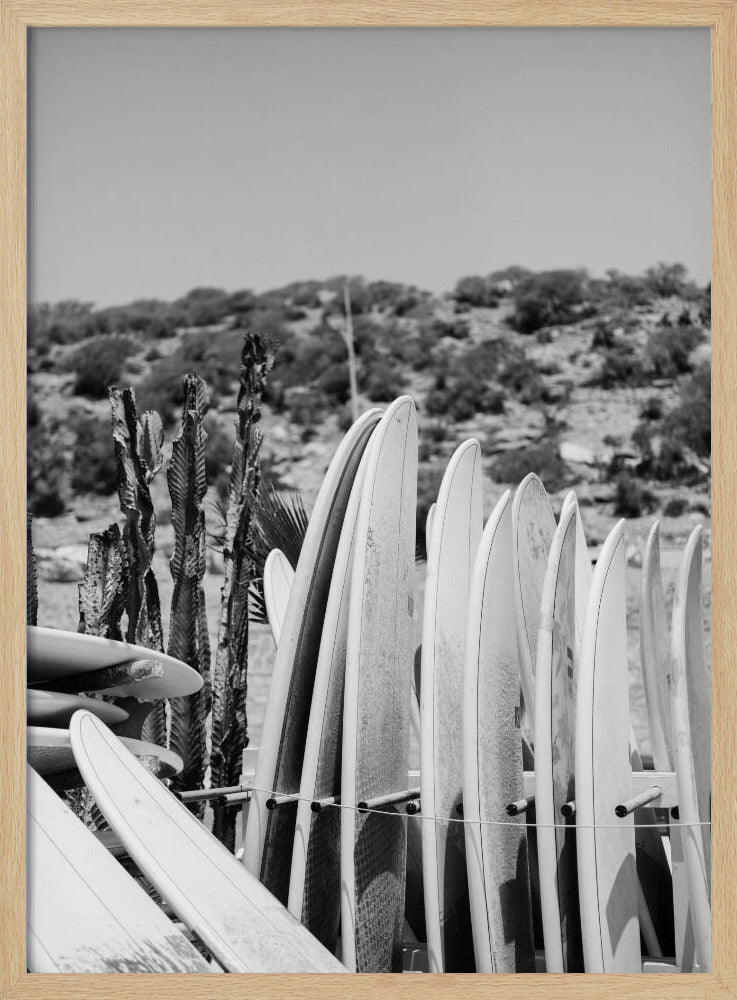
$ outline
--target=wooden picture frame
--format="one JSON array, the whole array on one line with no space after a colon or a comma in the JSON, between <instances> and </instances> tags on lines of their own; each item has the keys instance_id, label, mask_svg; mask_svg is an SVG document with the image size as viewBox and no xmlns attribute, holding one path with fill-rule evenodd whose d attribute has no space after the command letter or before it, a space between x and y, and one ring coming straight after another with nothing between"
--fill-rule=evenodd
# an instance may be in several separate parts
<instances>
[{"instance_id":1,"label":"wooden picture frame","mask_svg":"<svg viewBox=\"0 0 737 1000\"><path fill-rule=\"evenodd\" d=\"M294 996L368 998L374 996L558 996L563 988L569 996L704 998L737 994L737 769L734 765L737 743L737 520L734 514L737 478L737 395L734 384L737 373L737 0L561 0L547 4L498 0L424 0L420 3L380 0L362 4L322 0L262 3L257 0L130 0L120 6L109 0L0 0L0 113L2 117L0 212L0 356L2 377L0 455L3 482L0 507L3 582L0 621L3 705L0 711L0 998L154 998L235 997L264 998ZM708 27L712 33L712 266L713 288L713 606L713 973L706 975L568 976L565 982L547 976L404 976L401 980L370 976L227 976L215 980L197 975L28 975L25 963L25 719L24 715L25 609L25 444L23 415L25 398L26 222L26 29L37 26L495 26Z\"/></svg>"}]
</instances>

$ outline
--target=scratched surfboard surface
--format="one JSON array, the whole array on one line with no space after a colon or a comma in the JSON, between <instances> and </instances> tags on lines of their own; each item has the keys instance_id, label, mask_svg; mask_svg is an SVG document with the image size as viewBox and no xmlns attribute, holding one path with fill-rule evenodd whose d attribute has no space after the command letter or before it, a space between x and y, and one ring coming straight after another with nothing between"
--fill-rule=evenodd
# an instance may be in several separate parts
<instances>
[{"instance_id":1,"label":"scratched surfboard surface","mask_svg":"<svg viewBox=\"0 0 737 1000\"><path fill-rule=\"evenodd\" d=\"M576 781L577 859L585 972L641 972L641 963L634 819L632 814L617 821L614 812L615 805L629 798L631 785L629 698L627 664L624 525L621 520L607 536L594 572L583 632L577 696L575 768Z\"/></svg>"},{"instance_id":2,"label":"scratched surfboard surface","mask_svg":"<svg viewBox=\"0 0 737 1000\"><path fill-rule=\"evenodd\" d=\"M417 417L412 399L402 396L388 408L371 441L360 510L352 575L346 664L341 786L341 847L341 917L343 960L350 970L365 972L401 971L406 861L406 817L402 804L385 813L357 813L357 803L406 789L408 779L411 681L413 668L413 621L417 462Z\"/></svg>"},{"instance_id":3,"label":"scratched surfboard surface","mask_svg":"<svg viewBox=\"0 0 737 1000\"><path fill-rule=\"evenodd\" d=\"M316 813L311 810L311 800L340 796L340 784L344 681L351 579L358 516L367 458L365 451L352 488L341 532L327 604L314 685L301 779L288 902L289 909L332 952L337 948L340 925L340 814L336 807L327 807Z\"/></svg>"},{"instance_id":4,"label":"scratched surfboard surface","mask_svg":"<svg viewBox=\"0 0 737 1000\"><path fill-rule=\"evenodd\" d=\"M464 766L464 823L476 969L480 972L535 972L527 833L523 815L510 819L505 807L523 796L523 751L520 724L520 690L513 587L511 495L508 490L498 503L486 524L474 566L470 593L465 656L463 734Z\"/></svg>"},{"instance_id":5,"label":"scratched surfboard surface","mask_svg":"<svg viewBox=\"0 0 737 1000\"><path fill-rule=\"evenodd\" d=\"M578 540L578 508L575 499L565 505L551 547L543 592L536 664L535 723L535 803L541 899L547 972L583 972L583 965L576 857L575 820L571 816L568 822L561 816L561 806L575 799L575 705L579 653L576 607L579 588L576 583Z\"/></svg>"},{"instance_id":6,"label":"scratched surfboard surface","mask_svg":"<svg viewBox=\"0 0 737 1000\"><path fill-rule=\"evenodd\" d=\"M422 843L429 972L474 972L474 959L466 863L465 836L456 810L463 798L463 765L462 732L464 656L471 575L482 531L481 451L475 438L463 443L452 456L442 481L429 540L423 627L421 690L421 763Z\"/></svg>"},{"instance_id":7,"label":"scratched surfboard surface","mask_svg":"<svg viewBox=\"0 0 737 1000\"><path fill-rule=\"evenodd\" d=\"M374 409L364 414L348 431L331 462L311 516L290 592L278 646L262 729L263 736L257 759L253 791L244 838L244 863L283 904L287 904L297 809L296 800L270 811L265 806L272 793L296 796L299 791L313 686L331 577L345 513L354 480L362 455L380 416L380 410Z\"/></svg>"},{"instance_id":8,"label":"scratched surfboard surface","mask_svg":"<svg viewBox=\"0 0 737 1000\"><path fill-rule=\"evenodd\" d=\"M38 973L183 972L210 972L210 966L154 902L36 772L27 765L27 962L29 971Z\"/></svg>"}]
</instances>

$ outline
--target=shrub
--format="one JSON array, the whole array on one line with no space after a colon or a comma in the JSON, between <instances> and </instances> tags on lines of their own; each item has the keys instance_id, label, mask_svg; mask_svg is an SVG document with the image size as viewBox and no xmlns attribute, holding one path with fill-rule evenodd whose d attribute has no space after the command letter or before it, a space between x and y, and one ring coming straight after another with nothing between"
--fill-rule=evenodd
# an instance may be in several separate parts
<instances>
[{"instance_id":1,"label":"shrub","mask_svg":"<svg viewBox=\"0 0 737 1000\"><path fill-rule=\"evenodd\" d=\"M75 393L95 398L104 398L109 387L119 381L124 363L129 356L140 349L140 345L130 338L116 335L106 335L92 338L74 350L67 360L67 367L76 374L74 389Z\"/></svg>"},{"instance_id":2,"label":"shrub","mask_svg":"<svg viewBox=\"0 0 737 1000\"><path fill-rule=\"evenodd\" d=\"M663 415L663 401L659 396L651 395L644 403L640 411L641 418L647 421L653 421L661 419Z\"/></svg>"},{"instance_id":3,"label":"shrub","mask_svg":"<svg viewBox=\"0 0 737 1000\"><path fill-rule=\"evenodd\" d=\"M615 513L617 517L635 518L651 512L656 509L657 501L652 493L627 472L621 472L617 478L615 492Z\"/></svg>"},{"instance_id":4,"label":"shrub","mask_svg":"<svg viewBox=\"0 0 737 1000\"><path fill-rule=\"evenodd\" d=\"M555 270L532 274L518 284L513 293L515 312L512 318L512 325L521 333L529 334L545 326L570 323L577 319L580 311L578 307L584 302L587 277L584 271L564 270Z\"/></svg>"},{"instance_id":5,"label":"shrub","mask_svg":"<svg viewBox=\"0 0 737 1000\"><path fill-rule=\"evenodd\" d=\"M554 492L566 486L571 480L571 473L566 463L560 458L556 441L547 440L502 453L494 458L489 470L494 480L500 483L518 483L530 472L534 472L541 478L547 489Z\"/></svg>"},{"instance_id":6,"label":"shrub","mask_svg":"<svg viewBox=\"0 0 737 1000\"><path fill-rule=\"evenodd\" d=\"M691 449L702 458L708 458L711 453L711 373L709 364L704 364L690 377L684 380L679 389L679 401L672 411L664 418L662 429L664 435Z\"/></svg>"},{"instance_id":7,"label":"shrub","mask_svg":"<svg viewBox=\"0 0 737 1000\"><path fill-rule=\"evenodd\" d=\"M645 271L644 280L647 287L653 294L662 297L681 295L692 285L688 280L688 273L686 267L680 263L659 263Z\"/></svg>"},{"instance_id":8,"label":"shrub","mask_svg":"<svg viewBox=\"0 0 737 1000\"><path fill-rule=\"evenodd\" d=\"M499 299L499 295L496 289L496 283L491 281L489 277L473 276L468 276L460 279L455 286L453 297L457 303L478 307L497 307Z\"/></svg>"},{"instance_id":9,"label":"shrub","mask_svg":"<svg viewBox=\"0 0 737 1000\"><path fill-rule=\"evenodd\" d=\"M46 422L40 419L28 427L27 436L27 505L32 514L45 517L56 517L66 510L65 495L65 462L63 452L59 446L58 441L54 439Z\"/></svg>"},{"instance_id":10,"label":"shrub","mask_svg":"<svg viewBox=\"0 0 737 1000\"><path fill-rule=\"evenodd\" d=\"M348 364L346 361L333 363L322 372L315 382L316 388L330 401L342 404L348 401L350 397L350 390Z\"/></svg>"},{"instance_id":11,"label":"shrub","mask_svg":"<svg viewBox=\"0 0 737 1000\"><path fill-rule=\"evenodd\" d=\"M651 303L654 294L643 277L627 275L614 269L610 269L606 274L606 278L592 280L589 287L590 293L595 300L604 308L630 310L640 306L645 306Z\"/></svg>"},{"instance_id":12,"label":"shrub","mask_svg":"<svg viewBox=\"0 0 737 1000\"><path fill-rule=\"evenodd\" d=\"M663 508L663 516L668 517L679 517L688 510L689 502L686 498L678 496L672 498L667 501Z\"/></svg>"},{"instance_id":13,"label":"shrub","mask_svg":"<svg viewBox=\"0 0 737 1000\"><path fill-rule=\"evenodd\" d=\"M468 320L464 318L457 318L449 320L437 318L432 321L432 328L436 339L447 337L457 340L464 340L468 338L470 333L470 325Z\"/></svg>"},{"instance_id":14,"label":"shrub","mask_svg":"<svg viewBox=\"0 0 737 1000\"><path fill-rule=\"evenodd\" d=\"M209 412L205 417L204 423L207 439L205 445L205 466L208 484L213 485L218 483L221 476L227 480L232 459L234 440L234 430L213 412Z\"/></svg>"},{"instance_id":15,"label":"shrub","mask_svg":"<svg viewBox=\"0 0 737 1000\"><path fill-rule=\"evenodd\" d=\"M529 405L544 400L546 393L545 384L536 363L525 354L521 352L511 357L503 366L499 375L499 382L517 396L520 402Z\"/></svg>"},{"instance_id":16,"label":"shrub","mask_svg":"<svg viewBox=\"0 0 737 1000\"><path fill-rule=\"evenodd\" d=\"M113 494L117 488L117 463L112 434L109 421L101 421L95 416L79 415L72 420L72 427L75 437L72 455L72 466L71 487L75 492L105 495Z\"/></svg>"},{"instance_id":17,"label":"shrub","mask_svg":"<svg viewBox=\"0 0 737 1000\"><path fill-rule=\"evenodd\" d=\"M689 355L704 339L703 331L699 328L688 326L681 326L674 328L658 328L649 335L646 353L648 371L654 378L673 378L690 371Z\"/></svg>"},{"instance_id":18,"label":"shrub","mask_svg":"<svg viewBox=\"0 0 737 1000\"><path fill-rule=\"evenodd\" d=\"M371 367L369 373L363 381L363 390L368 399L374 402L390 401L401 395L405 387L405 378L385 359L381 359Z\"/></svg>"},{"instance_id":19,"label":"shrub","mask_svg":"<svg viewBox=\"0 0 737 1000\"><path fill-rule=\"evenodd\" d=\"M645 369L642 361L629 345L623 342L619 342L614 346L603 351L600 366L596 373L589 381L590 385L606 389L611 389L622 386L640 386L646 381Z\"/></svg>"},{"instance_id":20,"label":"shrub","mask_svg":"<svg viewBox=\"0 0 737 1000\"><path fill-rule=\"evenodd\" d=\"M184 296L173 303L174 310L181 315L182 321L181 325L192 327L209 326L220 324L230 313L230 297L223 289L208 287L198 287L191 290Z\"/></svg>"}]
</instances>

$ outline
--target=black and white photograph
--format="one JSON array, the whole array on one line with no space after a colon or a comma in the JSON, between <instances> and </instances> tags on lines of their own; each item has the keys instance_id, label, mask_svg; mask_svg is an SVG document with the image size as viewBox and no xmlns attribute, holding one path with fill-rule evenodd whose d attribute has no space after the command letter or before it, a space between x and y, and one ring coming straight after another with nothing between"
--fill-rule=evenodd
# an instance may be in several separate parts
<instances>
[{"instance_id":1,"label":"black and white photograph","mask_svg":"<svg viewBox=\"0 0 737 1000\"><path fill-rule=\"evenodd\" d=\"M27 489L27 972L404 973L695 973L711 971L711 60L709 28L29 28L28 33Z\"/></svg>"}]
</instances>

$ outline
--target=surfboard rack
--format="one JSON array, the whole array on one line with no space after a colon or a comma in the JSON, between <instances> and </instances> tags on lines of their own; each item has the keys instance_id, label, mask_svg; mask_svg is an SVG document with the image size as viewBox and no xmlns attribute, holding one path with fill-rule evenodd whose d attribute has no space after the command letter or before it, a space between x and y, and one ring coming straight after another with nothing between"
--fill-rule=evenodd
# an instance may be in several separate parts
<instances>
[{"instance_id":1,"label":"surfboard rack","mask_svg":"<svg viewBox=\"0 0 737 1000\"><path fill-rule=\"evenodd\" d=\"M420 796L420 787L401 791L359 802L357 807L359 812L390 810L392 806L408 802L412 800L418 800Z\"/></svg>"},{"instance_id":2,"label":"surfboard rack","mask_svg":"<svg viewBox=\"0 0 737 1000\"><path fill-rule=\"evenodd\" d=\"M651 788L644 791L638 795L634 796L615 806L615 813L617 817L623 818L635 811L636 809L646 805L658 799L662 796L662 788L654 784Z\"/></svg>"},{"instance_id":3,"label":"surfboard rack","mask_svg":"<svg viewBox=\"0 0 737 1000\"><path fill-rule=\"evenodd\" d=\"M516 816L524 813L533 807L535 802L535 796L532 795L508 804L506 808L507 815L512 816Z\"/></svg>"},{"instance_id":4,"label":"surfboard rack","mask_svg":"<svg viewBox=\"0 0 737 1000\"><path fill-rule=\"evenodd\" d=\"M273 810L283 806L298 802L299 798L299 793L278 793L265 800L265 806L267 810Z\"/></svg>"},{"instance_id":5,"label":"surfboard rack","mask_svg":"<svg viewBox=\"0 0 737 1000\"><path fill-rule=\"evenodd\" d=\"M331 806L339 806L341 802L341 799L339 795L325 797L312 801L310 806L312 813L319 813L323 808Z\"/></svg>"},{"instance_id":6,"label":"surfboard rack","mask_svg":"<svg viewBox=\"0 0 737 1000\"><path fill-rule=\"evenodd\" d=\"M213 801L211 800L225 799L230 796L241 793L247 793L250 799L251 788L247 785L237 785L216 788L204 789L196 789L173 793L179 800L185 803L192 802Z\"/></svg>"}]
</instances>

